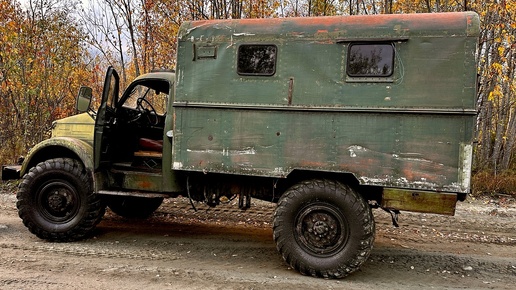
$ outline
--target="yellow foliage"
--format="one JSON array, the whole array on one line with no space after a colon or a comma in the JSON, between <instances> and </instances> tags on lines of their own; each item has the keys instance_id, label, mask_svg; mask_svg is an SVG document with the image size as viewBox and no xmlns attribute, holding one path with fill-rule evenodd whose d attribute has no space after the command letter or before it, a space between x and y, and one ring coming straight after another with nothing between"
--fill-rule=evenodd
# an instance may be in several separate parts
<instances>
[{"instance_id":1,"label":"yellow foliage","mask_svg":"<svg viewBox=\"0 0 516 290\"><path fill-rule=\"evenodd\" d=\"M489 101L493 101L494 99L494 93L492 90L490 93L489 91L488 100Z\"/></svg>"},{"instance_id":2,"label":"yellow foliage","mask_svg":"<svg viewBox=\"0 0 516 290\"><path fill-rule=\"evenodd\" d=\"M2 117L0 121L0 160L2 164L9 162L26 153L27 149L48 136L49 129L53 120L72 114L74 107L75 95L79 87L79 82L84 83L85 77L78 73L86 71L83 61L88 53L81 43L85 38L81 31L77 28L76 19L63 13L59 6L45 1L34 2L32 13L26 13L10 1L0 0L0 84L0 113Z\"/></svg>"},{"instance_id":3,"label":"yellow foliage","mask_svg":"<svg viewBox=\"0 0 516 290\"><path fill-rule=\"evenodd\" d=\"M502 73L503 66L501 65L503 64L498 63L494 63L492 66L494 70L498 73Z\"/></svg>"}]
</instances>

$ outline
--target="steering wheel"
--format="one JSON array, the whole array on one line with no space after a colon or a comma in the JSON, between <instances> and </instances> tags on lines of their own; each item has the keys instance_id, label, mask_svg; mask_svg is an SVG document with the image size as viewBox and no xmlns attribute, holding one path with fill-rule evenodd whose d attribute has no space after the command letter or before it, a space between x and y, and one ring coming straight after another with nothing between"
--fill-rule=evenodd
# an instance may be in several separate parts
<instances>
[{"instance_id":1,"label":"steering wheel","mask_svg":"<svg viewBox=\"0 0 516 290\"><path fill-rule=\"evenodd\" d=\"M141 97L137 99L137 108L140 113L138 117L138 119L142 115L146 115L150 124L153 125L158 125L159 121L159 119L156 110L148 100L142 97ZM143 106L143 103L145 103L146 107Z\"/></svg>"}]
</instances>

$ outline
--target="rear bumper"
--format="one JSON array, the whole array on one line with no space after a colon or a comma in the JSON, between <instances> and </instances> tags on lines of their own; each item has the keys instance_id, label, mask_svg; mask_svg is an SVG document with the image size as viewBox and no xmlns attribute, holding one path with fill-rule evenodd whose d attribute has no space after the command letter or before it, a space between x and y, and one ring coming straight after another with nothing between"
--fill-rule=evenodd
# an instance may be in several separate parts
<instances>
[{"instance_id":1,"label":"rear bumper","mask_svg":"<svg viewBox=\"0 0 516 290\"><path fill-rule=\"evenodd\" d=\"M19 179L20 177L21 165L3 165L2 168L2 173L1 177L2 180L6 180Z\"/></svg>"}]
</instances>

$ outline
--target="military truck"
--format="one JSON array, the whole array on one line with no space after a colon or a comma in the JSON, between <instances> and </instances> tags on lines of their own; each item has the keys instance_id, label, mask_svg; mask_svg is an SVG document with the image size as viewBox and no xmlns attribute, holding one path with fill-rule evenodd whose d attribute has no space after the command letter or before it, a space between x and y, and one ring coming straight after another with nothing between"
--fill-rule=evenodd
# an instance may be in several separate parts
<instances>
[{"instance_id":1,"label":"military truck","mask_svg":"<svg viewBox=\"0 0 516 290\"><path fill-rule=\"evenodd\" d=\"M394 223L400 210L453 215L457 201L464 200L469 191L475 117L476 75L475 57L479 32L479 16L472 12L455 13L324 17L315 18L247 19L185 22L179 29L175 72L152 72L138 77L119 95L119 74L112 68L108 68L100 106L96 111L91 108L92 89L84 86L78 94L77 107L81 113L55 122L51 137L32 148L20 167L4 166L4 176L23 178L17 194L19 215L30 232L43 239L54 241L71 241L87 237L101 220L107 206L120 216L145 218L157 209L165 198L184 197L216 206L225 198L238 198L238 206L244 210L250 207L253 198L277 203L273 223L273 235L279 251L287 263L302 274L328 278L341 278L358 269L367 259L373 246L375 226L371 208L382 208L392 213Z\"/></svg>"}]
</instances>

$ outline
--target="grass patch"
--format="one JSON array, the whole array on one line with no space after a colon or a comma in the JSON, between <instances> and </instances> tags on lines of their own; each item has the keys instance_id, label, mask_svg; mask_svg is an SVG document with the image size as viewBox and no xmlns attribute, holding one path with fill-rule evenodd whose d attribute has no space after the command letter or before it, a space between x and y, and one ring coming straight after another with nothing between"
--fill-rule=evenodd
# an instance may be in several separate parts
<instances>
[{"instance_id":1,"label":"grass patch","mask_svg":"<svg viewBox=\"0 0 516 290\"><path fill-rule=\"evenodd\" d=\"M510 195L508 196L516 197L516 172L511 170L507 170L496 174L490 171L481 171L473 173L472 180L472 195L479 196Z\"/></svg>"}]
</instances>

